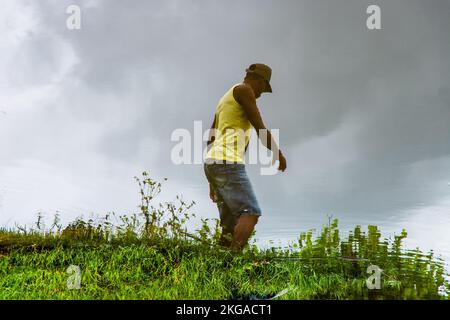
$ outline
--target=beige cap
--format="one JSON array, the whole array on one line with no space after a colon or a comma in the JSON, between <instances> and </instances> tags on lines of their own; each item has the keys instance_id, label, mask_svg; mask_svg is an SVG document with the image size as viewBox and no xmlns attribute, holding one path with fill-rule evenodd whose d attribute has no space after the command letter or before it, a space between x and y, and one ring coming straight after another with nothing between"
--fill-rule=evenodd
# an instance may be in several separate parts
<instances>
[{"instance_id":1,"label":"beige cap","mask_svg":"<svg viewBox=\"0 0 450 320\"><path fill-rule=\"evenodd\" d=\"M252 73L256 74L260 76L264 79L266 80L266 87L264 91L262 92L272 92L272 88L271 87L270 82L272 71L272 69L268 66L264 64L258 63L254 63L256 64L251 64L246 70L247 73Z\"/></svg>"}]
</instances>

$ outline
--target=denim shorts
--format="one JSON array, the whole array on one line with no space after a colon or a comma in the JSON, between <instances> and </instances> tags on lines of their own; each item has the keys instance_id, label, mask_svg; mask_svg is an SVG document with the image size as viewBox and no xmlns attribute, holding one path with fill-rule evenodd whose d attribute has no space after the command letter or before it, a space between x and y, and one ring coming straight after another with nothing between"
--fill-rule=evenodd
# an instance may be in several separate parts
<instances>
[{"instance_id":1,"label":"denim shorts","mask_svg":"<svg viewBox=\"0 0 450 320\"><path fill-rule=\"evenodd\" d=\"M216 201L219 211L222 228L226 228L229 233L233 231L238 219L242 215L252 215L261 216L261 210L259 206L251 184L245 169L245 164L235 163L231 164L221 163L205 163L204 168L205 174L216 196Z\"/></svg>"}]
</instances>

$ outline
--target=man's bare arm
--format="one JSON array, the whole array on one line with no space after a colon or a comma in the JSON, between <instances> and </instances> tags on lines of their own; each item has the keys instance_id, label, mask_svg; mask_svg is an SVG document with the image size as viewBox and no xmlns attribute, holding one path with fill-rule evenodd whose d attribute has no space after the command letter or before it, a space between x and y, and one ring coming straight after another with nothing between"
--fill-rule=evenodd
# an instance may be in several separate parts
<instances>
[{"instance_id":1,"label":"man's bare arm","mask_svg":"<svg viewBox=\"0 0 450 320\"><path fill-rule=\"evenodd\" d=\"M241 85L236 87L234 93L236 99L238 103L242 106L246 113L247 117L252 125L255 129L257 133L259 138L264 146L270 150L277 153L279 149L271 134L270 130L268 130L264 124L258 108L256 104L256 99L254 95L253 90L249 87L245 85ZM264 131L266 132L266 135L262 134Z\"/></svg>"},{"instance_id":2,"label":"man's bare arm","mask_svg":"<svg viewBox=\"0 0 450 320\"><path fill-rule=\"evenodd\" d=\"M209 134L209 137L207 143L207 150L209 151L210 147L211 149L211 144L213 143L215 139L215 134L216 118L215 116L212 124L211 127ZM214 190L211 184L209 182L209 193L210 199L214 202L216 202L217 201L216 196L214 192Z\"/></svg>"},{"instance_id":3,"label":"man's bare arm","mask_svg":"<svg viewBox=\"0 0 450 320\"><path fill-rule=\"evenodd\" d=\"M209 151L209 149L211 144L214 142L215 138L215 133L216 135L215 128L216 122L216 118L215 116L212 124L211 127L209 134L209 137L207 143L207 147Z\"/></svg>"},{"instance_id":4,"label":"man's bare arm","mask_svg":"<svg viewBox=\"0 0 450 320\"><path fill-rule=\"evenodd\" d=\"M258 137L264 146L273 152L276 158L276 159L280 161L278 169L284 172L287 166L285 158L272 136L271 132L266 128L264 124L258 108L256 104L256 99L253 90L249 86L241 85L236 87L234 92L234 96L236 100L243 108L250 122L256 130Z\"/></svg>"}]
</instances>

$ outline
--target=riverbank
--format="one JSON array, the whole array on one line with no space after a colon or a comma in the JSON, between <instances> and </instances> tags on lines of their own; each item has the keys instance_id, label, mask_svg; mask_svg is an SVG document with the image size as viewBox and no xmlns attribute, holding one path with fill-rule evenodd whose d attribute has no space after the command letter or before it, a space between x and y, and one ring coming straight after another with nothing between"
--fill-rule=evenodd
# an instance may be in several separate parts
<instances>
[{"instance_id":1,"label":"riverbank","mask_svg":"<svg viewBox=\"0 0 450 320\"><path fill-rule=\"evenodd\" d=\"M188 220L196 218L191 209L195 202L187 203L177 196L175 202L152 204L161 189L161 183L154 181L144 171L142 180L135 177L139 185L141 197L140 214L118 216L107 215L98 221L78 219L64 228L56 215L52 225L47 229L39 215L35 228L0 229L0 299L272 299L447 299L450 292L447 271L442 260L434 256L433 252L421 252L418 248L411 250L404 248L403 241L408 235L405 230L399 235L386 239L375 225L363 230L357 225L351 233L341 234L336 219L328 222L317 236L310 232L302 233L295 242L286 247L259 248L252 244L238 254L218 245L221 231L217 220L213 223L203 218L200 229L188 233L185 226Z\"/></svg>"},{"instance_id":2,"label":"riverbank","mask_svg":"<svg viewBox=\"0 0 450 320\"><path fill-rule=\"evenodd\" d=\"M78 233L54 234L27 233L4 231L0 232L0 299L265 299L273 297L280 292L285 293L276 299L442 299L446 297L439 295L439 286L447 285L447 293L450 286L442 279L445 271L439 261L416 250L407 252L378 241L376 247L370 237L359 231L350 239L341 240L336 226L324 227L322 236L312 240L307 233L299 237L299 246L290 250L261 250L251 246L239 254L234 254L214 244L213 240L185 237L181 239L148 239L125 233L112 239L100 238L94 228L78 228ZM359 242L358 251L350 250ZM381 270L377 275L377 267Z\"/></svg>"}]
</instances>

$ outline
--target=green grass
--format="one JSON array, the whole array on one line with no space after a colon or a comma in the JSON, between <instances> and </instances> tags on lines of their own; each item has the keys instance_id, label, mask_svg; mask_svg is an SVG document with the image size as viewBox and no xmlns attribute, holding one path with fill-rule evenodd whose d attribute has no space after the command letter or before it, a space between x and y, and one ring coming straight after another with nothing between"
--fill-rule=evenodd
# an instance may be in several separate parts
<instances>
[{"instance_id":1,"label":"green grass","mask_svg":"<svg viewBox=\"0 0 450 320\"><path fill-rule=\"evenodd\" d=\"M109 215L100 223L78 220L63 229L56 219L51 228L46 229L38 218L37 229L0 230L0 299L246 299L250 297L269 297L285 289L290 290L277 299L444 299L438 292L438 288L443 285L449 294L450 285L445 279L446 272L442 261L434 256L432 252L422 253L419 249L407 250L402 247L402 240L407 236L405 231L392 239L382 239L379 230L374 226L369 226L366 234L358 227L345 236L339 232L337 220L330 221L315 238L312 232L300 234L298 242L287 248L271 248L263 251L252 244L239 254L234 254L217 245L220 232L217 222L213 226L208 220L202 220L202 227L194 233L187 233L183 224L194 216L191 212L192 204L187 204L177 196L178 203L163 203L155 207L151 204L160 190L162 184L152 181L144 171L144 181L138 180L142 198L140 215L120 217L121 224L112 224ZM376 265L383 269L381 276L381 290L369 290L366 285L367 269L369 265ZM78 266L80 270L80 289L72 289L68 287L75 275L67 273L69 266Z\"/></svg>"},{"instance_id":2,"label":"green grass","mask_svg":"<svg viewBox=\"0 0 450 320\"><path fill-rule=\"evenodd\" d=\"M50 251L40 252L32 252L16 251L3 258L1 263L0 298L5 299L225 299L237 295L273 293L280 291L288 286L298 285L286 298L306 299L328 294L337 298L346 296L346 289L341 285L346 281L337 275L307 276L300 272L295 264L274 263L262 268L244 258L231 259L227 265L228 257L218 253L202 254L193 250L186 252L178 250L170 250L163 253L154 248L143 245L122 247L108 247L93 249L78 249L56 248ZM81 290L69 290L66 285L69 275L64 272L70 264L78 265L81 270ZM332 294L327 293L332 288L338 289Z\"/></svg>"}]
</instances>

